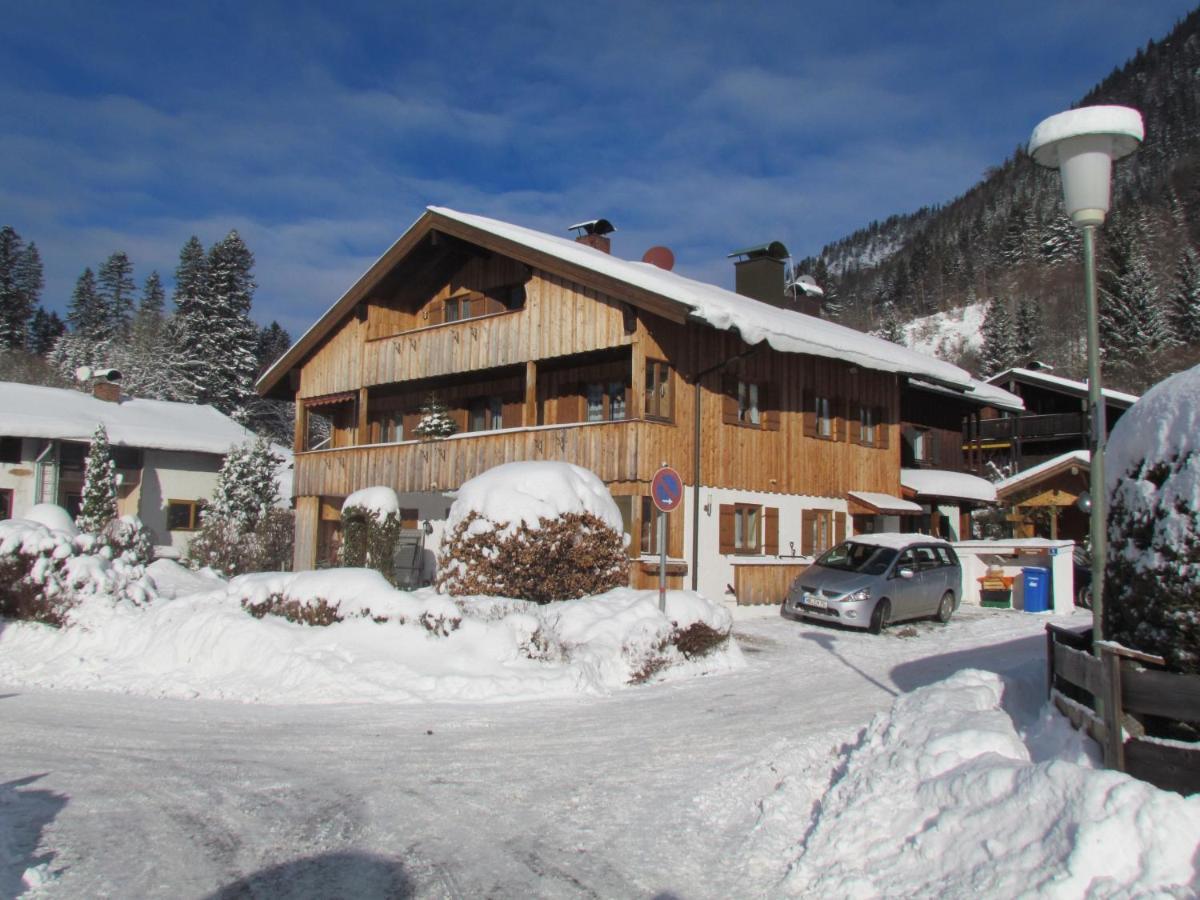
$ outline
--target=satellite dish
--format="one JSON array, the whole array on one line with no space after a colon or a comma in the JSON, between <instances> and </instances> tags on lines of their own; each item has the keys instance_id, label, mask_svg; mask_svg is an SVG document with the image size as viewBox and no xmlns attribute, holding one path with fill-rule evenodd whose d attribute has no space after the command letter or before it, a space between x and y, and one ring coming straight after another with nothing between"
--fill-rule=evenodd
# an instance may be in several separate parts
<instances>
[{"instance_id":1,"label":"satellite dish","mask_svg":"<svg viewBox=\"0 0 1200 900\"><path fill-rule=\"evenodd\" d=\"M671 271L675 263L675 258L673 253L669 248L662 246L654 246L647 250L643 256L642 261L648 263L666 271Z\"/></svg>"}]
</instances>

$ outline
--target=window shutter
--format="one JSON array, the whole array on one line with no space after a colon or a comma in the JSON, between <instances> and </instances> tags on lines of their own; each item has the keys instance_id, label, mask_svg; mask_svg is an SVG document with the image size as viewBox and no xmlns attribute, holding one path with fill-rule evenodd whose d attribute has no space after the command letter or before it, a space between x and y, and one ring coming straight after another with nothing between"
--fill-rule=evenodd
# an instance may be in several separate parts
<instances>
[{"instance_id":1,"label":"window shutter","mask_svg":"<svg viewBox=\"0 0 1200 900\"><path fill-rule=\"evenodd\" d=\"M812 510L802 510L801 527L801 555L806 556L812 556L814 551L814 536L816 517L816 512Z\"/></svg>"},{"instance_id":2,"label":"window shutter","mask_svg":"<svg viewBox=\"0 0 1200 900\"><path fill-rule=\"evenodd\" d=\"M849 420L848 438L851 443L862 444L861 407L855 405L849 407L852 414Z\"/></svg>"},{"instance_id":3,"label":"window shutter","mask_svg":"<svg viewBox=\"0 0 1200 900\"><path fill-rule=\"evenodd\" d=\"M731 554L735 552L734 539L734 524L735 506L722 504L719 508L719 553L724 554Z\"/></svg>"},{"instance_id":4,"label":"window shutter","mask_svg":"<svg viewBox=\"0 0 1200 900\"><path fill-rule=\"evenodd\" d=\"M846 513L842 512L835 512L835 544L839 544L845 540L846 536Z\"/></svg>"},{"instance_id":5,"label":"window shutter","mask_svg":"<svg viewBox=\"0 0 1200 900\"><path fill-rule=\"evenodd\" d=\"M512 428L521 427L523 420L524 403L520 401L512 401L510 400L503 403L502 420L502 424L504 428Z\"/></svg>"},{"instance_id":6,"label":"window shutter","mask_svg":"<svg viewBox=\"0 0 1200 900\"><path fill-rule=\"evenodd\" d=\"M876 410L876 422L877 444L880 449L887 449L890 447L890 424L887 420L885 407L878 407Z\"/></svg>"},{"instance_id":7,"label":"window shutter","mask_svg":"<svg viewBox=\"0 0 1200 900\"><path fill-rule=\"evenodd\" d=\"M941 460L941 442L942 434L932 429L926 433L926 438L928 449L927 453L929 462L935 465L940 464Z\"/></svg>"},{"instance_id":8,"label":"window shutter","mask_svg":"<svg viewBox=\"0 0 1200 900\"><path fill-rule=\"evenodd\" d=\"M587 382L581 382L577 385L574 407L572 422L583 422L587 421L587 404L588 386Z\"/></svg>"},{"instance_id":9,"label":"window shutter","mask_svg":"<svg viewBox=\"0 0 1200 900\"><path fill-rule=\"evenodd\" d=\"M722 420L724 424L738 424L738 418L737 380L725 374L722 378Z\"/></svg>"},{"instance_id":10,"label":"window shutter","mask_svg":"<svg viewBox=\"0 0 1200 900\"><path fill-rule=\"evenodd\" d=\"M815 399L811 390L806 390L803 394L803 436L812 438L817 436L817 429L815 407Z\"/></svg>"},{"instance_id":11,"label":"window shutter","mask_svg":"<svg viewBox=\"0 0 1200 900\"><path fill-rule=\"evenodd\" d=\"M767 431L778 431L780 427L780 413L774 400L774 392L766 383L759 386L759 401L762 412L763 426Z\"/></svg>"},{"instance_id":12,"label":"window shutter","mask_svg":"<svg viewBox=\"0 0 1200 900\"><path fill-rule=\"evenodd\" d=\"M766 555L777 556L779 551L779 512L777 508L765 507L764 512L765 531L764 548Z\"/></svg>"},{"instance_id":13,"label":"window shutter","mask_svg":"<svg viewBox=\"0 0 1200 900\"><path fill-rule=\"evenodd\" d=\"M445 309L444 307L445 301L436 301L426 308L425 313L425 320L424 324L432 326L444 323L445 319Z\"/></svg>"}]
</instances>

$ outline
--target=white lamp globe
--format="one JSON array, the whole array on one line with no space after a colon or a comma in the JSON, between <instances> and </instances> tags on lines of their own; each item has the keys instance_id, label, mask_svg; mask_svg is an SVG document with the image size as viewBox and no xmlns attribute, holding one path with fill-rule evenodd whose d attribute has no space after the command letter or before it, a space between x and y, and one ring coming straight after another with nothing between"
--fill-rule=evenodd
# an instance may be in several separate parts
<instances>
[{"instance_id":1,"label":"white lamp globe","mask_svg":"<svg viewBox=\"0 0 1200 900\"><path fill-rule=\"evenodd\" d=\"M1142 118L1138 110L1120 106L1092 106L1063 112L1045 119L1034 128L1027 150L1038 164L1061 170L1065 207L1074 224L1079 227L1102 224L1110 207L1112 162L1133 152L1145 136Z\"/></svg>"}]
</instances>

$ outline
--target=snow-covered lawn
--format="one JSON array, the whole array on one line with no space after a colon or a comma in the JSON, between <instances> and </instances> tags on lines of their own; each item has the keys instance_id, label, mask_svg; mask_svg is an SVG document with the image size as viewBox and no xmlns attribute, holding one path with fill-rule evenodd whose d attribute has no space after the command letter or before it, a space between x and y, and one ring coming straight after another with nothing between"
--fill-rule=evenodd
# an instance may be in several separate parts
<instances>
[{"instance_id":1,"label":"snow-covered lawn","mask_svg":"<svg viewBox=\"0 0 1200 900\"><path fill-rule=\"evenodd\" d=\"M878 637L768 617L737 623L745 667L702 677L617 689L606 694L503 703L268 704L0 685L0 897L34 883L33 896L491 896L502 897L967 896L1195 894L1200 805L1091 767L1080 739L1043 715L1044 616L964 607L948 627L919 622Z\"/></svg>"}]
</instances>

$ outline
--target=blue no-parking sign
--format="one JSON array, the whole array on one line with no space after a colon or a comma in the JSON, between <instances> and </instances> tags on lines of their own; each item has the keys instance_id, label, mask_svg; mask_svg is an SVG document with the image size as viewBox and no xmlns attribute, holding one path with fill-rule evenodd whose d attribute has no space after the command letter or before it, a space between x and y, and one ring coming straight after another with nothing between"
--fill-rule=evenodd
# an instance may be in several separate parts
<instances>
[{"instance_id":1,"label":"blue no-parking sign","mask_svg":"<svg viewBox=\"0 0 1200 900\"><path fill-rule=\"evenodd\" d=\"M663 467L656 472L651 482L651 494L653 502L656 508L664 512L669 512L678 507L682 499L682 481L678 472L670 467Z\"/></svg>"}]
</instances>

